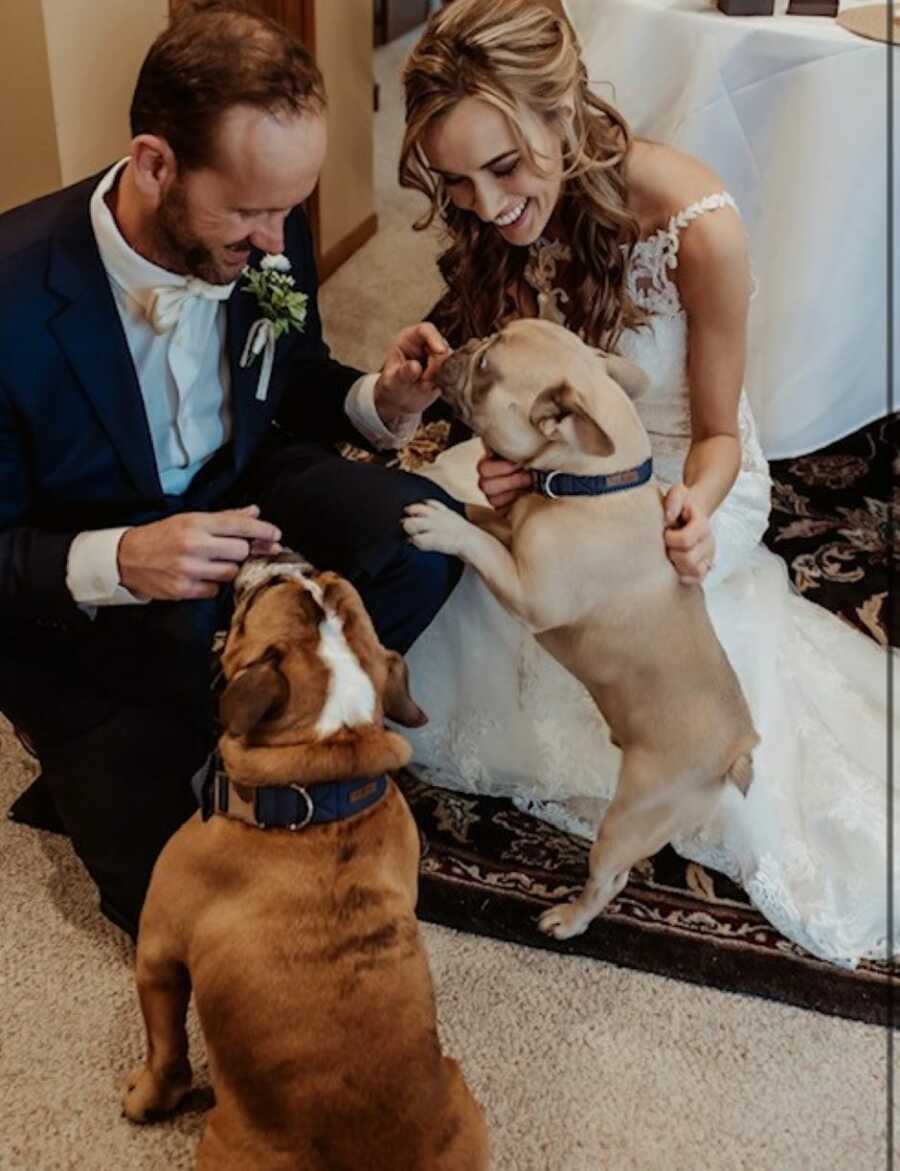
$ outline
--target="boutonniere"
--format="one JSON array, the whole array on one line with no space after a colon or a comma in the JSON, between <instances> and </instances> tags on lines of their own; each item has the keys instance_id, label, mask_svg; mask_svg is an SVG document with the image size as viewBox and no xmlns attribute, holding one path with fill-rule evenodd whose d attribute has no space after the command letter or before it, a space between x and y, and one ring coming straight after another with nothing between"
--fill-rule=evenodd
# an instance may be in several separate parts
<instances>
[{"instance_id":1,"label":"boutonniere","mask_svg":"<svg viewBox=\"0 0 900 1171\"><path fill-rule=\"evenodd\" d=\"M295 279L290 275L291 263L283 254L267 254L261 260L259 269L247 267L242 271L246 282L241 291L255 296L262 315L251 326L240 362L242 368L250 367L259 355L264 354L256 395L257 400L265 401L273 365L277 340L291 329L303 330L307 316L308 296L295 290Z\"/></svg>"}]
</instances>

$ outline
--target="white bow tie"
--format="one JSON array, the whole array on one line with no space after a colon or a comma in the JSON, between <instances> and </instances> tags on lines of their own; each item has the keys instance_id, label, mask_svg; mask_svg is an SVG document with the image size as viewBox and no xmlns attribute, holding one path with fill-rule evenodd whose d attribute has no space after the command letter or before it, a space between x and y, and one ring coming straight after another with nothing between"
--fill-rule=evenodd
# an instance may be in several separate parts
<instances>
[{"instance_id":1,"label":"white bow tie","mask_svg":"<svg viewBox=\"0 0 900 1171\"><path fill-rule=\"evenodd\" d=\"M152 289L145 308L146 315L155 332L160 335L175 329L185 305L194 298L198 297L213 301L225 301L230 297L234 287L234 283L227 285L213 285L197 278L188 278L183 284L162 286Z\"/></svg>"}]
</instances>

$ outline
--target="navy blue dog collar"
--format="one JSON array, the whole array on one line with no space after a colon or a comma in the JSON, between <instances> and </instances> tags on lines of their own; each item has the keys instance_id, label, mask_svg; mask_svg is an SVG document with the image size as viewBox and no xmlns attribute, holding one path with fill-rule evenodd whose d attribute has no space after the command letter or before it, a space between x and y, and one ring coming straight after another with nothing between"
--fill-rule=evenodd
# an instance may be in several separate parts
<instances>
[{"instance_id":1,"label":"navy blue dog collar","mask_svg":"<svg viewBox=\"0 0 900 1171\"><path fill-rule=\"evenodd\" d=\"M597 496L618 492L639 486L647 482L653 474L653 458L649 458L637 467L606 475L583 476L556 471L533 471L534 490L540 494L552 499L571 496Z\"/></svg>"},{"instance_id":2,"label":"navy blue dog collar","mask_svg":"<svg viewBox=\"0 0 900 1171\"><path fill-rule=\"evenodd\" d=\"M385 797L388 789L388 776L316 783L307 787L302 785L241 787L251 792L250 801L243 798L222 768L217 754L213 754L208 765L201 792L201 809L204 822L217 813L263 829L276 828L298 831L308 826L344 820L372 807Z\"/></svg>"}]
</instances>

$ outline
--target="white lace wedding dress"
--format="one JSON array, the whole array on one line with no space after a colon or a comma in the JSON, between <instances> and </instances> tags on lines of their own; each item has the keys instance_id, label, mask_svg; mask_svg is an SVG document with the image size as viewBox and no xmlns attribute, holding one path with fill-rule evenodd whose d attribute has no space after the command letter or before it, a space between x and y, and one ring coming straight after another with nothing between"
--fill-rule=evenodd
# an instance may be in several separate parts
<instances>
[{"instance_id":1,"label":"white lace wedding dress","mask_svg":"<svg viewBox=\"0 0 900 1171\"><path fill-rule=\"evenodd\" d=\"M682 856L720 870L741 883L756 906L783 934L818 956L846 966L887 949L887 656L881 648L820 607L793 593L783 561L761 545L769 514L770 477L745 395L740 402L742 467L734 487L712 518L718 554L704 588L712 621L744 688L762 742L754 753L755 779L746 799L726 785L717 812L699 834L673 843ZM408 655L413 691L431 722L412 736L415 762L438 784L481 794L509 796L533 814L592 838L614 788L620 754L610 743L605 725L584 689L496 601L469 567L455 593ZM679 482L690 439L690 414L686 376L687 320L670 274L677 265L680 234L692 220L734 201L723 192L691 205L633 251L629 273L631 295L651 315L649 326L625 335L619 350L647 371L652 387L636 404L651 438L657 479L663 487ZM567 259L564 245L541 243L533 248L527 278L537 294L541 315L565 323L565 293L553 285L558 261ZM474 465L482 447L475 439L443 453L434 466L434 477L460 499L479 501Z\"/></svg>"}]
</instances>

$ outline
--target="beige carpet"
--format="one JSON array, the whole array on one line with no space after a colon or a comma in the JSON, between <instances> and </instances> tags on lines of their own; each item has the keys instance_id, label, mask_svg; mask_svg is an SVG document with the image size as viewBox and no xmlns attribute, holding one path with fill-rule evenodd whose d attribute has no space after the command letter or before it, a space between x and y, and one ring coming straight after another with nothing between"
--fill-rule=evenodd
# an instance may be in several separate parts
<instances>
[{"instance_id":1,"label":"beige carpet","mask_svg":"<svg viewBox=\"0 0 900 1171\"><path fill-rule=\"evenodd\" d=\"M445 1045L462 1063L490 1118L497 1171L879 1171L886 1167L885 1033L878 1029L574 958L505 945L425 926ZM202 1123L202 1100L172 1122L136 1129L119 1117L119 1077L141 1054L141 1025L131 979L131 949L122 936L96 914L94 893L64 840L0 821L0 1170L5 1171L118 1171L188 1168ZM384 105L378 126L382 233L328 283L323 299L333 348L343 359L376 365L389 332L418 317L438 291L430 265L434 247L409 233L410 204L392 190L399 108L395 81L403 43L378 54ZM0 808L5 809L34 770L0 722ZM193 1029L195 1068L203 1081L202 1043Z\"/></svg>"}]
</instances>

